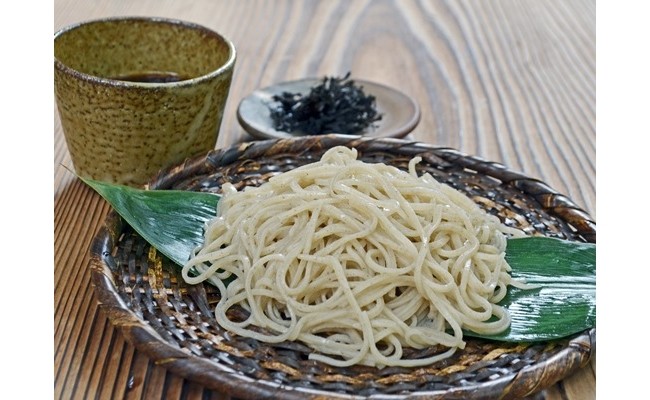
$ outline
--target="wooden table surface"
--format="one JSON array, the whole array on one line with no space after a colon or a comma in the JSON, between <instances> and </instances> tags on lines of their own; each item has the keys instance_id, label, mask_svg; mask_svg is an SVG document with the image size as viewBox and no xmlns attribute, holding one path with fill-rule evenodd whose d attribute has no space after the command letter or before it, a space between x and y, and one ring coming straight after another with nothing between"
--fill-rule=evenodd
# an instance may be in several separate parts
<instances>
[{"instance_id":1,"label":"wooden table surface","mask_svg":"<svg viewBox=\"0 0 650 400\"><path fill-rule=\"evenodd\" d=\"M234 42L239 54L217 148L252 139L237 123L236 108L240 100L254 89L287 80L352 72L353 77L380 82L395 87L412 96L421 105L421 121L410 137L418 141L457 148L463 152L502 163L510 168L542 180L571 199L595 218L596 140L596 111L595 0L392 1L388 0L322 1L245 1L97 0L54 0L54 29L84 20L123 15L144 15L176 18L195 22L219 31ZM88 248L110 206L68 171L72 166L55 106L54 129L54 397L58 399L187 399L228 398L165 371L131 346L99 310L90 283ZM590 363L570 377L539 394L536 399L595 399L595 356Z\"/></svg>"}]
</instances>

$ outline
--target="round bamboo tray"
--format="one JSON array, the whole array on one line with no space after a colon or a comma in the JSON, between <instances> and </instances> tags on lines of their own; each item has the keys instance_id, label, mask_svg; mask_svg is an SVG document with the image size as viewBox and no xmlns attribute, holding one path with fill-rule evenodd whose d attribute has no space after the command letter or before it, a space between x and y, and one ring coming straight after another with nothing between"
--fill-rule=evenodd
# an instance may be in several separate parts
<instances>
[{"instance_id":1,"label":"round bamboo tray","mask_svg":"<svg viewBox=\"0 0 650 400\"><path fill-rule=\"evenodd\" d=\"M241 399L313 399L330 398L353 399L367 398L378 399L461 399L522 398L538 392L571 374L587 363L595 351L595 328L559 341L530 344L512 344L467 338L467 347L450 358L428 366L415 368L390 367L381 369L362 366L339 368L307 359L310 349L298 342L268 344L230 334L217 324L212 311L219 300L219 292L209 284L187 285L180 276L180 269L152 248L112 210L91 246L91 275L98 301L110 320L136 348L149 356L154 362L187 379ZM225 181L239 188L249 185L259 185L274 175L317 160L329 148L340 145L356 148L360 158L368 162L382 162L405 170L411 157L422 156L418 169L465 193L487 211L531 234L539 234L571 240L596 243L596 225L589 215L570 200L540 181L510 170L503 165L463 154L453 149L398 139L383 139L338 135L326 135L251 142L216 150L160 172L147 187L151 189L177 189L218 192ZM440 349L412 350L414 355L423 355Z\"/></svg>"}]
</instances>

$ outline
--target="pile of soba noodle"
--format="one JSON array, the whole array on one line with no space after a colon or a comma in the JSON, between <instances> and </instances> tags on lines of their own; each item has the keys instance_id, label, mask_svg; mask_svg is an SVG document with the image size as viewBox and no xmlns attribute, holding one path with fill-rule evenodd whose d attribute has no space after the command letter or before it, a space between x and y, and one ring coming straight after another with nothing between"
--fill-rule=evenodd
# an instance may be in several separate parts
<instances>
[{"instance_id":1,"label":"pile of soba noodle","mask_svg":"<svg viewBox=\"0 0 650 400\"><path fill-rule=\"evenodd\" d=\"M216 217L206 225L205 242L183 268L183 279L192 284L208 280L219 288L222 297L215 309L217 322L224 328L236 334L269 343L298 340L314 350L309 358L337 366L360 364L372 366L421 366L449 357L464 345L462 328L486 334L502 332L511 324L508 312L496 304L506 295L507 285L523 285L510 279L510 266L505 262L506 235L521 234L480 209L471 199L427 174L418 177L414 169L420 158L411 159L408 172L382 164L371 164L357 160L357 150L336 146L325 153L321 160L276 176L261 186L237 191L230 183L224 186ZM442 344L447 350L426 358L410 359L402 356L405 347L419 349ZM226 312L237 305L251 313L245 321L229 319ZM222 281L234 279L226 286Z\"/></svg>"}]
</instances>

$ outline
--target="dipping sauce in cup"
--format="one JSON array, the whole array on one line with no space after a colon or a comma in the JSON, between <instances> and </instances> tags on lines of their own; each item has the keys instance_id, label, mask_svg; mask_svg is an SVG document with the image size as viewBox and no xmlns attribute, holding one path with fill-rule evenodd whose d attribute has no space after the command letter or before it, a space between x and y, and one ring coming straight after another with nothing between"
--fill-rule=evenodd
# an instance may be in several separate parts
<instances>
[{"instance_id":1,"label":"dipping sauce in cup","mask_svg":"<svg viewBox=\"0 0 650 400\"><path fill-rule=\"evenodd\" d=\"M136 186L143 186L161 169L211 150L215 147L229 91L237 53L232 42L216 32L196 24L183 21L159 18L123 17L84 22L61 29L54 35L54 81L55 97L66 141L75 171L79 176L107 182Z\"/></svg>"}]
</instances>

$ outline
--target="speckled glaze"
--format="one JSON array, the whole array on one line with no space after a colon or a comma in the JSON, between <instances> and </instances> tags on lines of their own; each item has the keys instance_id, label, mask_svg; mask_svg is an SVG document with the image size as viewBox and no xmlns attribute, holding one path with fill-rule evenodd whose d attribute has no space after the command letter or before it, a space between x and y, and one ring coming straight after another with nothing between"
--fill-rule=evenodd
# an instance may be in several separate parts
<instances>
[{"instance_id":1,"label":"speckled glaze","mask_svg":"<svg viewBox=\"0 0 650 400\"><path fill-rule=\"evenodd\" d=\"M161 169L214 148L229 90L236 57L234 45L226 38L206 28L182 21L153 18L114 18L86 22L65 28L54 35L55 96L67 144L76 173L83 177L140 187ZM172 72L188 78L179 82L165 83L150 83L116 80L115 77L148 72Z\"/></svg>"}]
</instances>

